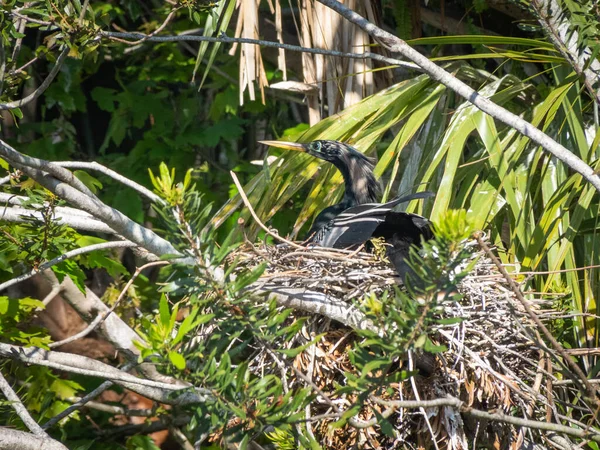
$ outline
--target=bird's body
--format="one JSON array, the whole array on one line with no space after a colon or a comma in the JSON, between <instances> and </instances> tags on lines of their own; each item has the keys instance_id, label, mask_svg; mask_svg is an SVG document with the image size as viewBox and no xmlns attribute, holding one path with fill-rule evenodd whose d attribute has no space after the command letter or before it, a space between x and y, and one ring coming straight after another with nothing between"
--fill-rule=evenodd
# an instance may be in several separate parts
<instances>
[{"instance_id":1,"label":"bird's body","mask_svg":"<svg viewBox=\"0 0 600 450\"><path fill-rule=\"evenodd\" d=\"M433 237L429 221L425 218L415 214L393 211L394 207L408 201L429 197L434 195L426 192L414 194L384 203L377 203L379 195L379 185L373 173L373 161L350 146L336 141L316 141L306 144L300 144L276 141L263 141L268 145L305 152L331 163L342 173L345 185L344 196L338 204L326 208L319 213L309 234L311 242L320 246L332 248L355 248L373 238L384 238L387 245L387 255L396 268L403 281L410 269L406 261L411 245L420 245L422 239L428 240Z\"/></svg>"}]
</instances>

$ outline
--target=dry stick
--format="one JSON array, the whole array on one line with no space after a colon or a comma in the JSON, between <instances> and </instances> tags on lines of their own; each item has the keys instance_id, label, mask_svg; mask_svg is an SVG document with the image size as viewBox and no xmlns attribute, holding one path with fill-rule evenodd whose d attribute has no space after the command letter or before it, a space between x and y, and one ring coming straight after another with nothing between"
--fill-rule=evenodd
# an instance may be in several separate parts
<instances>
[{"instance_id":1,"label":"dry stick","mask_svg":"<svg viewBox=\"0 0 600 450\"><path fill-rule=\"evenodd\" d=\"M233 171L230 171L230 174L233 180L244 203L248 209L254 219L261 228L268 234L278 240L291 246L292 247L303 250L306 250L306 248L284 238L273 232L261 222L254 210L245 193L236 175Z\"/></svg>"},{"instance_id":2,"label":"dry stick","mask_svg":"<svg viewBox=\"0 0 600 450\"><path fill-rule=\"evenodd\" d=\"M122 290L117 299L110 309L109 309L104 313L100 313L85 329L78 333L63 340L49 344L49 348L56 348L84 337L90 333L106 319L116 308L136 278L140 275L142 271L149 267L160 265L166 265L171 263L168 261L155 261L146 264L138 268L126 285Z\"/></svg>"},{"instance_id":3,"label":"dry stick","mask_svg":"<svg viewBox=\"0 0 600 450\"><path fill-rule=\"evenodd\" d=\"M88 394L76 401L75 403L47 421L42 427L45 430L55 425L61 420L82 407L96 397L109 388L114 384L112 381L106 381ZM123 371L127 371L136 365L136 363L128 362L120 369Z\"/></svg>"},{"instance_id":4,"label":"dry stick","mask_svg":"<svg viewBox=\"0 0 600 450\"><path fill-rule=\"evenodd\" d=\"M28 411L1 372L0 373L0 389L15 411L29 430L34 434L38 436L48 438L49 436L31 416Z\"/></svg>"},{"instance_id":5,"label":"dry stick","mask_svg":"<svg viewBox=\"0 0 600 450\"><path fill-rule=\"evenodd\" d=\"M470 102L483 112L513 128L539 145L573 170L580 174L600 192L600 178L591 167L573 153L531 124L504 108L494 103L409 46L405 41L378 27L360 15L335 0L317 0L359 27L389 50L400 54L415 63L434 80L443 84Z\"/></svg>"},{"instance_id":6,"label":"dry stick","mask_svg":"<svg viewBox=\"0 0 600 450\"><path fill-rule=\"evenodd\" d=\"M69 48L67 46L59 55L54 66L49 74L46 78L36 90L28 96L16 101L2 104L0 102L0 110L6 110L19 108L41 96L44 91L48 88L58 73L69 52Z\"/></svg>"},{"instance_id":7,"label":"dry stick","mask_svg":"<svg viewBox=\"0 0 600 450\"><path fill-rule=\"evenodd\" d=\"M126 41L127 44L132 46L140 44L144 42L148 39L161 32L167 25L173 17L178 10L181 9L181 6L177 6L173 8L164 21L156 30L137 41L134 42Z\"/></svg>"},{"instance_id":8,"label":"dry stick","mask_svg":"<svg viewBox=\"0 0 600 450\"><path fill-rule=\"evenodd\" d=\"M573 361L559 342L554 337L531 308L522 293L519 287L510 276L502 264L493 253L483 240L479 232L475 236L481 248L485 251L487 255L497 267L500 272L504 277L507 283L529 316L544 335L555 351L559 353L565 364L569 367L571 371L575 373L585 387L585 392L598 406L600 403L597 391L589 381L579 366Z\"/></svg>"}]
</instances>

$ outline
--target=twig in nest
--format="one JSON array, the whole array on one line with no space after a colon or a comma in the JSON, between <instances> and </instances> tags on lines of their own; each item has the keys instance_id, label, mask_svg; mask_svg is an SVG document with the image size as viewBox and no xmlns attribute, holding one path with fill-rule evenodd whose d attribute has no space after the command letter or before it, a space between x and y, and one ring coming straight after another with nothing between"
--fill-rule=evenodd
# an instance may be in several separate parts
<instances>
[{"instance_id":1,"label":"twig in nest","mask_svg":"<svg viewBox=\"0 0 600 450\"><path fill-rule=\"evenodd\" d=\"M244 203L249 210L252 216L259 226L268 234L276 239L293 247L298 249L305 250L305 248L274 233L270 229L264 225L258 217L248 199L237 177L233 171L230 171L230 174L233 180Z\"/></svg>"},{"instance_id":2,"label":"twig in nest","mask_svg":"<svg viewBox=\"0 0 600 450\"><path fill-rule=\"evenodd\" d=\"M600 407L600 400L598 397L598 392L588 380L586 376L581 369L569 356L561 344L557 341L530 306L524 297L519 287L510 276L502 264L486 244L482 237L482 233L476 233L475 236L481 248L496 266L505 279L508 285L527 313L536 325L541 331L554 349L561 357L565 365L579 378L579 382L583 384L584 392L588 396Z\"/></svg>"}]
</instances>

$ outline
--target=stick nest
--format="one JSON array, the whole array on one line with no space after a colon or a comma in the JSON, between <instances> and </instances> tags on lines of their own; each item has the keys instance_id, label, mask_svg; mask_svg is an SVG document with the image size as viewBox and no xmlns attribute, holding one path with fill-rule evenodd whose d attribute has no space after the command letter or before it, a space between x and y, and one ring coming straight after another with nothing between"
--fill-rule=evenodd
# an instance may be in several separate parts
<instances>
[{"instance_id":1,"label":"stick nest","mask_svg":"<svg viewBox=\"0 0 600 450\"><path fill-rule=\"evenodd\" d=\"M473 254L477 259L474 269L459 285L460 299L443 303L443 317L464 319L452 325L438 326L428 334L435 343L447 347L447 351L435 355L412 352L392 370L411 369L414 362L424 358L432 369L403 382L390 384L388 400L431 400L453 396L463 401L465 406L545 422L547 415L556 414L551 380L556 380L550 360L538 348L539 337L535 327L497 268L473 242ZM393 433L385 432L377 425L361 429L348 425L341 428L329 427L335 418L322 417L334 412L330 404L318 396L307 415L311 431L324 448L416 448L461 449L480 447L487 448L521 448L522 443L543 442L552 445L544 435L500 422L475 419L453 407L396 409L387 419L393 428ZM388 262L369 253L341 251L317 248L301 250L284 245L255 247L249 244L235 252L242 266L253 267L267 261L267 269L259 281L265 287L276 286L319 293L349 305L356 305L368 293L380 294L398 284L395 270ZM347 354L361 340L352 329L320 314L311 314L300 335L289 346L298 346L310 341L314 336L324 333L324 337L293 359L293 367L304 374L342 410L349 408L355 399L334 394L334 386L348 384L344 372L356 372ZM367 401L358 417L364 421L376 418L386 407ZM269 352L264 351L252 362L257 372L276 366ZM283 378L288 387L305 386L308 382L288 367ZM532 306L538 313L549 311L551 302L539 296L528 295ZM295 311L295 317L306 316L302 311Z\"/></svg>"}]
</instances>

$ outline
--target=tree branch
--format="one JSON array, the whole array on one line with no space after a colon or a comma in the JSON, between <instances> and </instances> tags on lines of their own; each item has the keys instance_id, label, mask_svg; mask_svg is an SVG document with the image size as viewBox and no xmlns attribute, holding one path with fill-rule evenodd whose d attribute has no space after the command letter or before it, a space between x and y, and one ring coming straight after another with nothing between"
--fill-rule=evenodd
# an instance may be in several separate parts
<instances>
[{"instance_id":1,"label":"tree branch","mask_svg":"<svg viewBox=\"0 0 600 450\"><path fill-rule=\"evenodd\" d=\"M0 373L0 389L15 411L27 428L34 434L40 437L48 438L49 436L31 416L28 411L10 385L1 372Z\"/></svg>"},{"instance_id":2,"label":"tree branch","mask_svg":"<svg viewBox=\"0 0 600 450\"><path fill-rule=\"evenodd\" d=\"M27 96L17 101L1 104L0 102L0 110L6 110L19 108L41 96L43 93L50 85L58 73L69 52L69 48L65 47L60 54L57 59L54 66L49 74L46 78L34 92Z\"/></svg>"},{"instance_id":3,"label":"tree branch","mask_svg":"<svg viewBox=\"0 0 600 450\"><path fill-rule=\"evenodd\" d=\"M25 155L17 151L0 139L0 156L4 158L8 163L24 172L23 168L34 168L48 173L78 190L82 193L96 200L96 196L91 192L87 186L77 178L68 170L58 166L49 161L36 158Z\"/></svg>"},{"instance_id":4,"label":"tree branch","mask_svg":"<svg viewBox=\"0 0 600 450\"><path fill-rule=\"evenodd\" d=\"M145 187L135 182L111 169L96 162L64 161L58 161L52 163L61 167L73 169L85 169L97 171L135 190L155 203L165 204L164 200L154 193Z\"/></svg>"},{"instance_id":5,"label":"tree branch","mask_svg":"<svg viewBox=\"0 0 600 450\"><path fill-rule=\"evenodd\" d=\"M177 385L140 378L122 371L109 365L84 356L68 353L49 351L33 347L22 347L9 344L0 343L0 356L29 364L39 365L57 370L110 380L117 384L158 402L173 405L184 405L202 403L212 398L212 393L206 389L196 388L190 385ZM173 393L180 394L174 397Z\"/></svg>"},{"instance_id":6,"label":"tree branch","mask_svg":"<svg viewBox=\"0 0 600 450\"><path fill-rule=\"evenodd\" d=\"M123 289L115 302L106 312L98 314L98 315L84 330L61 341L54 342L49 345L50 348L55 348L85 337L106 320L109 315L115 310L136 278L140 275L142 271L149 267L169 264L169 261L155 261L146 264L138 268Z\"/></svg>"},{"instance_id":7,"label":"tree branch","mask_svg":"<svg viewBox=\"0 0 600 450\"><path fill-rule=\"evenodd\" d=\"M472 408L457 398L449 396L441 399L414 401L403 401L385 400L375 397L371 397L372 400L381 405L387 406L394 409L403 408L426 408L448 406L454 407L462 413L480 419L490 421L500 422L528 428L556 432L584 439L590 439L596 442L600 442L600 432L594 428L580 429L553 423L530 420L512 416L497 412L493 413Z\"/></svg>"},{"instance_id":8,"label":"tree branch","mask_svg":"<svg viewBox=\"0 0 600 450\"><path fill-rule=\"evenodd\" d=\"M183 35L169 36L150 36L142 33L132 32L127 33L121 32L112 32L102 31L99 36L111 39L117 39L121 42L132 44L132 42L123 41L122 39L136 39L147 38L145 42L182 42L186 41L191 42L236 43L243 43L298 52L354 59L363 59L367 58L385 63L408 68L415 70L421 70L418 65L404 61L369 52L361 53L351 53L315 48L305 47L264 40L244 38L236 38L225 36L214 37L210 36Z\"/></svg>"},{"instance_id":9,"label":"tree branch","mask_svg":"<svg viewBox=\"0 0 600 450\"><path fill-rule=\"evenodd\" d=\"M69 450L64 445L53 439L38 436L25 432L4 427L0 427L0 450Z\"/></svg>"},{"instance_id":10,"label":"tree branch","mask_svg":"<svg viewBox=\"0 0 600 450\"><path fill-rule=\"evenodd\" d=\"M112 381L104 381L101 385L83 397L77 399L73 404L50 419L41 427L45 430L50 428L75 411L83 407L94 398L98 396L109 388L114 384ZM128 362L120 369L123 371L127 371L136 365L132 362Z\"/></svg>"},{"instance_id":11,"label":"tree branch","mask_svg":"<svg viewBox=\"0 0 600 450\"><path fill-rule=\"evenodd\" d=\"M180 254L170 243L150 230L133 221L119 211L110 207L95 197L88 195L74 187L69 181L63 182L53 176L47 174L48 170L44 167L40 167L43 161L36 158L25 157L0 139L0 155L11 161L26 159L30 164L21 163L19 168L27 175L49 190L78 208L87 212L107 225L125 238L158 256L169 254L175 255ZM66 171L74 179L72 173L62 167L54 166L62 171Z\"/></svg>"},{"instance_id":12,"label":"tree branch","mask_svg":"<svg viewBox=\"0 0 600 450\"><path fill-rule=\"evenodd\" d=\"M53 219L57 222L78 230L110 234L116 234L116 232L102 221L97 220L90 216L76 215L71 215L61 211L73 208L66 208L56 207ZM19 207L5 207L0 209L0 221L20 223L30 222L31 217L42 221L43 219L41 212Z\"/></svg>"},{"instance_id":13,"label":"tree branch","mask_svg":"<svg viewBox=\"0 0 600 450\"><path fill-rule=\"evenodd\" d=\"M363 17L335 0L317 0L358 26L392 52L396 52L414 62L433 79L443 84L463 97L482 111L494 118L513 128L536 143L576 172L580 174L600 192L600 178L591 167L573 153L531 124L504 108L496 104L453 76L449 73L409 46L406 42L373 24Z\"/></svg>"}]
</instances>

